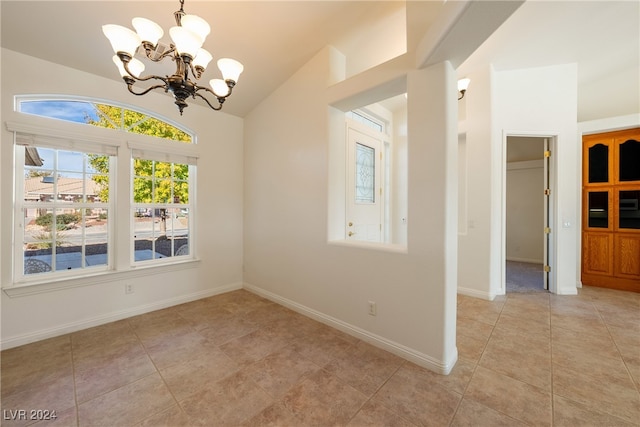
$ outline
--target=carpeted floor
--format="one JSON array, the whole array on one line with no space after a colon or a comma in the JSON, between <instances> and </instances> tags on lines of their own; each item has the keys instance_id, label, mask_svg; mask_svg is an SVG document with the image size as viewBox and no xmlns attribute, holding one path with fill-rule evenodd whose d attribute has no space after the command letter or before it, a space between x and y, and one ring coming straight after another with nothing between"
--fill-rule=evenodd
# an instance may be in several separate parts
<instances>
[{"instance_id":1,"label":"carpeted floor","mask_svg":"<svg viewBox=\"0 0 640 427\"><path fill-rule=\"evenodd\" d=\"M543 280L543 268L542 264L531 263L511 261L506 261L506 289L507 293L512 292L518 292L522 293L531 292L545 292Z\"/></svg>"}]
</instances>

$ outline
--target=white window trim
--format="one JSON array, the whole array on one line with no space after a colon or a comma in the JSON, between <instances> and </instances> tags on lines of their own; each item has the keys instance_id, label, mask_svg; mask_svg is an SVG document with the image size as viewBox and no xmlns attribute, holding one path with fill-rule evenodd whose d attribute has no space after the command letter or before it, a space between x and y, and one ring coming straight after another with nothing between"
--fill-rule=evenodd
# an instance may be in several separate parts
<instances>
[{"instance_id":1,"label":"white window trim","mask_svg":"<svg viewBox=\"0 0 640 427\"><path fill-rule=\"evenodd\" d=\"M126 179L127 184L131 182L131 168L127 167L130 163L132 158L131 152L134 147L158 153L162 153L173 162L195 164L200 155L194 134L192 144L96 127L37 116L30 116L25 120L5 122L6 129L14 134L14 148L28 144L34 144L64 149L99 152L100 147L117 152L116 182ZM129 224L124 218L129 217L132 197L130 191L124 192L114 189L113 196L117 199L109 219L113 242L109 241L114 253L110 255L110 269L82 274L76 270L68 276L61 274L47 277L38 276L25 281L25 275L19 275L13 271L11 283L2 285L2 289L8 296L19 296L36 294L83 286L161 272L195 268L200 261L195 251L197 234L195 227L196 185L194 180L190 186L192 201L190 239L190 255L156 263L132 263L130 255L130 230L125 227L116 228L118 223ZM15 257L18 250L16 240L16 217L19 213L15 207L12 211L11 217L14 233L12 255ZM19 142L15 140L17 134L28 135ZM18 206L15 199L17 195L14 184L14 206ZM12 262L12 268L16 268L16 262ZM164 119L150 114L160 120Z\"/></svg>"}]
</instances>

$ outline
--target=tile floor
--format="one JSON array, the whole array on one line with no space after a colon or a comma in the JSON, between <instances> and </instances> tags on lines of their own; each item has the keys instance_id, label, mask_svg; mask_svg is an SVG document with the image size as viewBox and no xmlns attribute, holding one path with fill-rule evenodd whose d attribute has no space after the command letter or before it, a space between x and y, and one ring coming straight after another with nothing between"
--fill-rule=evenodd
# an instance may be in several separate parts
<instances>
[{"instance_id":1,"label":"tile floor","mask_svg":"<svg viewBox=\"0 0 640 427\"><path fill-rule=\"evenodd\" d=\"M588 287L577 296L558 296L547 294L510 294L493 302L458 296L458 348L461 357L450 376L438 375L243 290L232 292L1 352L3 426L29 425L18 410L42 409L56 411L55 426L308 426L339 426L516 426L523 425L586 426L639 426L640 418L640 295Z\"/></svg>"}]
</instances>

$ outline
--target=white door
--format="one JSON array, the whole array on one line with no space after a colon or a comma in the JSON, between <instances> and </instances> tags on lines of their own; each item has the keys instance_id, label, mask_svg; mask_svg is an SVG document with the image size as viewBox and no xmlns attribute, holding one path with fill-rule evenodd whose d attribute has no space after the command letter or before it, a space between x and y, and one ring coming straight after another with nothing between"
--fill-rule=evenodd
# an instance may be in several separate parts
<instances>
[{"instance_id":1,"label":"white door","mask_svg":"<svg viewBox=\"0 0 640 427\"><path fill-rule=\"evenodd\" d=\"M544 262L543 269L543 286L545 290L549 290L549 281L551 269L551 234L552 230L551 225L551 162L550 140L546 137L544 140L544 220L544 245L543 258Z\"/></svg>"},{"instance_id":2,"label":"white door","mask_svg":"<svg viewBox=\"0 0 640 427\"><path fill-rule=\"evenodd\" d=\"M347 208L345 238L351 240L355 240L375 242L382 242L383 231L382 226L383 222L382 213L383 204L382 175L382 156L383 140L370 132L349 121L347 125L347 176L348 184L346 210Z\"/></svg>"}]
</instances>

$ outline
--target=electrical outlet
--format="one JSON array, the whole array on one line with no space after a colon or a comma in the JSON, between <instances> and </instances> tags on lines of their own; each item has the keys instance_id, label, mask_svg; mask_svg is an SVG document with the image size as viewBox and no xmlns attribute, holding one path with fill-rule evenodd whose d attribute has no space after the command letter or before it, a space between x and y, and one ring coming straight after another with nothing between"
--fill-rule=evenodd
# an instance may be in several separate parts
<instances>
[{"instance_id":1,"label":"electrical outlet","mask_svg":"<svg viewBox=\"0 0 640 427\"><path fill-rule=\"evenodd\" d=\"M373 301L368 301L368 305L369 309L368 310L368 314L372 316L376 316L377 312L377 307L375 302Z\"/></svg>"},{"instance_id":2,"label":"electrical outlet","mask_svg":"<svg viewBox=\"0 0 640 427\"><path fill-rule=\"evenodd\" d=\"M134 293L134 288L133 284L127 283L125 285L125 294L130 294Z\"/></svg>"}]
</instances>

